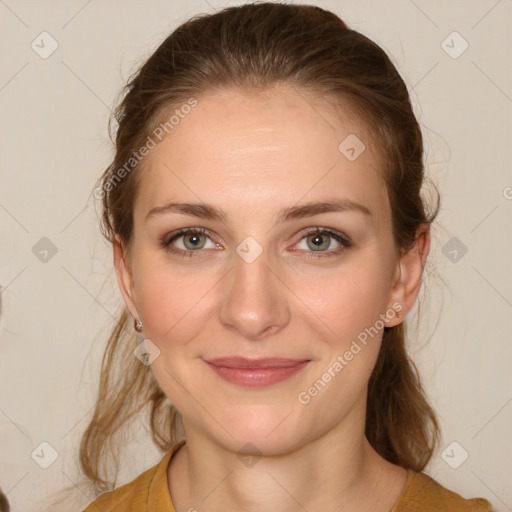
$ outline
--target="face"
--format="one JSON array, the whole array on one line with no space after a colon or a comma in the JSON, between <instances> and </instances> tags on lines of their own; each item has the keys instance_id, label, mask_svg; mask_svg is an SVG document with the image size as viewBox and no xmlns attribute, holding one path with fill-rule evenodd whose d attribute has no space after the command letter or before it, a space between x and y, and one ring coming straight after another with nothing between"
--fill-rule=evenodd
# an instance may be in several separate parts
<instances>
[{"instance_id":1,"label":"face","mask_svg":"<svg viewBox=\"0 0 512 512\"><path fill-rule=\"evenodd\" d=\"M378 354L384 325L391 327L402 321L396 313L411 306L416 288L406 280L417 280L422 266L399 260L392 235L391 212L378 155L362 124L345 112L337 112L325 100L282 85L264 93L233 91L217 92L198 98L198 104L146 158L134 209L134 235L128 262L119 244L115 244L115 265L123 297L133 316L143 321L143 335L161 351L151 367L163 390L182 415L186 431L196 431L233 452L249 442L268 454L284 453L314 440L365 407L367 384ZM253 359L259 359L260 368L250 368ZM200 205L171 207L171 203ZM357 157L362 147L353 134L366 146Z\"/></svg>"}]
</instances>

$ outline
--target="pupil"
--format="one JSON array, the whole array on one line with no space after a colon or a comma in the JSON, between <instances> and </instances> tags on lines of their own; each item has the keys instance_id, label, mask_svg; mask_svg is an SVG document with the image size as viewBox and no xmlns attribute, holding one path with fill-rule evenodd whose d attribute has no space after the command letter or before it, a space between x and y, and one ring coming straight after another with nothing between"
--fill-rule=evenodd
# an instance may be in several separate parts
<instances>
[{"instance_id":1,"label":"pupil","mask_svg":"<svg viewBox=\"0 0 512 512\"><path fill-rule=\"evenodd\" d=\"M324 235L318 234L316 235L314 235L312 239L312 243L318 248L325 244L323 241L323 239Z\"/></svg>"}]
</instances>

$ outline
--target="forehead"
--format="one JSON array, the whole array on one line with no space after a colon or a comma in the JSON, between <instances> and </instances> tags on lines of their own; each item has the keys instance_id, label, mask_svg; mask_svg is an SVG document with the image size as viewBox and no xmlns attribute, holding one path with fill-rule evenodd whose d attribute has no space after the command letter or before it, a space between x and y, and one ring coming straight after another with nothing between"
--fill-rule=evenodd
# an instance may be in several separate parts
<instances>
[{"instance_id":1,"label":"forehead","mask_svg":"<svg viewBox=\"0 0 512 512\"><path fill-rule=\"evenodd\" d=\"M369 205L377 215L386 215L387 195L377 154L362 120L357 118L350 109L337 108L326 99L288 85L282 85L263 91L221 90L197 97L197 105L181 118L169 133L144 160L136 205L136 215L142 215L152 208L170 200L200 201L221 206L224 211L232 209L240 217L286 207L303 199L309 201L337 196Z\"/></svg>"}]
</instances>

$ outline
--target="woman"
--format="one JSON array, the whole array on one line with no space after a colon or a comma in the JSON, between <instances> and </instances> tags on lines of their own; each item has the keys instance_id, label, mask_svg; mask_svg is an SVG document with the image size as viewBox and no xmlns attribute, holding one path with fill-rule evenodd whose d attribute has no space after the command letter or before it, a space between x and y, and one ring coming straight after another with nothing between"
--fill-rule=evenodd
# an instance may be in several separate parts
<instances>
[{"instance_id":1,"label":"woman","mask_svg":"<svg viewBox=\"0 0 512 512\"><path fill-rule=\"evenodd\" d=\"M94 415L83 437L80 454L82 467L98 494L113 487L105 470L109 455L117 456L116 434L136 412L148 408L152 439L165 453L160 463L129 483L97 498L85 510L189 511L242 510L318 511L491 510L491 503L481 498L466 500L421 473L435 450L439 434L438 422L405 349L405 318L416 302L430 245L430 229L439 205L429 208L420 195L424 179L422 137L403 81L381 47L349 28L334 14L317 7L262 3L229 8L215 14L191 19L171 34L132 78L117 112L116 154L95 192L103 205L102 231L113 246L115 270L126 307L111 335L103 363L99 395ZM141 335L134 341L130 325Z\"/></svg>"}]
</instances>

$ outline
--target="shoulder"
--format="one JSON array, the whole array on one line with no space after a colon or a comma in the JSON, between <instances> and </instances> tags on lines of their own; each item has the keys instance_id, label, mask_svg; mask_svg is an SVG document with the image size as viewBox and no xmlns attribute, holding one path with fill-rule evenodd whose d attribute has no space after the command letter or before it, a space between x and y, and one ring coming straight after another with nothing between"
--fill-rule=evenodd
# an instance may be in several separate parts
<instances>
[{"instance_id":1,"label":"shoulder","mask_svg":"<svg viewBox=\"0 0 512 512\"><path fill-rule=\"evenodd\" d=\"M403 494L391 512L413 512L417 511L426 512L494 512L490 502L483 498L479 498L465 499L460 495L444 487L432 478L424 473L416 472L409 469L406 485Z\"/></svg>"},{"instance_id":2,"label":"shoulder","mask_svg":"<svg viewBox=\"0 0 512 512\"><path fill-rule=\"evenodd\" d=\"M130 512L128 511L145 510L148 496L148 490L158 468L158 463L128 483L117 488L112 491L102 494L86 507L83 512L112 512L119 510L119 506L123 505L123 511Z\"/></svg>"},{"instance_id":3,"label":"shoulder","mask_svg":"<svg viewBox=\"0 0 512 512\"><path fill-rule=\"evenodd\" d=\"M144 472L131 481L109 492L104 493L98 497L85 508L82 512L118 512L121 510L124 512L139 512L149 510L153 511L160 510L161 505L166 510L173 510L169 508L170 497L168 498L167 476L166 478L168 464L172 456L184 442L179 442L170 449L163 457L159 463Z\"/></svg>"}]
</instances>

